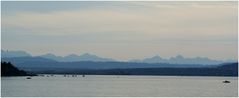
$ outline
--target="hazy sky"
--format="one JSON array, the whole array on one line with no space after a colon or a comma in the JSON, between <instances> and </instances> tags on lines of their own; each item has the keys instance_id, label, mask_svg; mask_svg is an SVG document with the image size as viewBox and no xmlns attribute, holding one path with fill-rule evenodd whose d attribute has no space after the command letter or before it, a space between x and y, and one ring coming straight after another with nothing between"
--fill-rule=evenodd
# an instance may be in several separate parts
<instances>
[{"instance_id":1,"label":"hazy sky","mask_svg":"<svg viewBox=\"0 0 239 98\"><path fill-rule=\"evenodd\" d=\"M237 60L238 51L237 46L237 33L237 18L237 2L181 2L112 2L42 2L38 2L2 2L2 28L1 39L2 49L15 50L24 50L34 55L38 55L46 53L53 53L62 56L73 53L77 54L90 53L100 56L122 60L135 59L139 59L155 55L159 55L166 58L180 54L186 57L194 57L198 56L221 60L228 59L233 59Z\"/></svg>"}]
</instances>

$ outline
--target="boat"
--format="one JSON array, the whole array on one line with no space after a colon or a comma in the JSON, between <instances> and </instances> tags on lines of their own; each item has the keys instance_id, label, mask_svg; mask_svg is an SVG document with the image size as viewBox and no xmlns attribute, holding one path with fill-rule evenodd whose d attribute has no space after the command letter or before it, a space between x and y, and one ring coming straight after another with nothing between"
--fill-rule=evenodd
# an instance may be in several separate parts
<instances>
[{"instance_id":1,"label":"boat","mask_svg":"<svg viewBox=\"0 0 239 98\"><path fill-rule=\"evenodd\" d=\"M31 79L31 77L27 77L26 79Z\"/></svg>"},{"instance_id":2,"label":"boat","mask_svg":"<svg viewBox=\"0 0 239 98\"><path fill-rule=\"evenodd\" d=\"M85 77L85 75L82 75L82 77Z\"/></svg>"},{"instance_id":3,"label":"boat","mask_svg":"<svg viewBox=\"0 0 239 98\"><path fill-rule=\"evenodd\" d=\"M224 81L222 82L224 83L230 83L230 81L226 80Z\"/></svg>"}]
</instances>

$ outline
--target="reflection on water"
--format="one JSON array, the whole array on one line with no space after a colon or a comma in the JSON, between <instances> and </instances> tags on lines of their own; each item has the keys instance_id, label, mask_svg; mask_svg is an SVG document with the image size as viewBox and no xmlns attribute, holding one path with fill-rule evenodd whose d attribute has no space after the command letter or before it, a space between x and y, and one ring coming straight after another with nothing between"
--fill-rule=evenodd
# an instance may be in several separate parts
<instances>
[{"instance_id":1,"label":"reflection on water","mask_svg":"<svg viewBox=\"0 0 239 98\"><path fill-rule=\"evenodd\" d=\"M81 75L39 75L41 76L31 77L31 79L25 79L28 77L2 77L2 88L1 92L2 96L16 97L20 96L21 97L31 96L32 97L36 96L41 97L45 96L50 97L59 97L64 96L69 97L73 96L74 97L83 97L87 96L102 97L108 96L115 97L119 96L134 97L138 97L142 96L147 97L154 97L152 96L164 97L168 96L175 97L180 97L180 96L184 97L189 96L193 97L210 96L218 97L223 96L237 96L238 90L237 77L190 77L168 76L117 76L91 75L87 75L84 77ZM223 83L224 79L230 81L230 83Z\"/></svg>"}]
</instances>

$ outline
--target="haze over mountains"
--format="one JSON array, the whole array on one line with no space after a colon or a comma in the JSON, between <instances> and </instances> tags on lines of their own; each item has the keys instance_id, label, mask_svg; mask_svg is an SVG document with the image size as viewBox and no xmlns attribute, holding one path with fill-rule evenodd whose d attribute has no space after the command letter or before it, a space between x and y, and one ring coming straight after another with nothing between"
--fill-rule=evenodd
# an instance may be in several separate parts
<instances>
[{"instance_id":1,"label":"haze over mountains","mask_svg":"<svg viewBox=\"0 0 239 98\"><path fill-rule=\"evenodd\" d=\"M87 53L80 55L71 54L67 56L61 57L63 56L57 56L53 54L48 54L37 56L33 56L26 52L22 51L7 51L1 50L1 62L10 62L18 68L29 72L38 73L62 73L67 74L65 73L84 74L120 74L125 75L129 74L136 75L176 75L197 75L220 76L224 75L233 76L237 76L237 62L231 62L213 60L206 58L199 57L193 58L184 58L183 56L179 55L175 57L172 57L168 59L164 59L157 55L150 58L146 58L142 60L132 60L124 62L115 60L114 59L98 57L98 56ZM226 66L226 68L221 69L221 66ZM233 63L233 66L228 66Z\"/></svg>"},{"instance_id":2,"label":"haze over mountains","mask_svg":"<svg viewBox=\"0 0 239 98\"><path fill-rule=\"evenodd\" d=\"M211 65L220 64L229 61L224 61L214 60L204 57L186 58L181 55L178 55L174 57L172 57L168 59L161 58L159 55L157 55L150 58L146 58L141 60L139 59L130 60L127 62L140 63L161 63L178 64L194 64ZM58 56L51 53L46 54L37 56L34 57L40 57L56 61L61 62L73 62L84 61L101 62L122 62L109 58L104 58L91 54L87 53L80 55L72 54L65 56ZM1 50L1 58L5 58L20 57L32 57L34 56L30 56L32 55L24 51L9 51Z\"/></svg>"},{"instance_id":3,"label":"haze over mountains","mask_svg":"<svg viewBox=\"0 0 239 98\"><path fill-rule=\"evenodd\" d=\"M208 59L210 58L203 57L187 58L183 57L182 55L178 55L174 57L172 57L168 59L161 58L161 57L157 55L155 56L154 56L150 58L146 58L142 60L131 60L131 62L135 62L148 63L163 63L178 64L202 64L204 65L217 64L223 63L223 61Z\"/></svg>"},{"instance_id":4,"label":"haze over mountains","mask_svg":"<svg viewBox=\"0 0 239 98\"><path fill-rule=\"evenodd\" d=\"M1 50L1 57L4 58L17 57L31 56L32 55L24 51L10 51L6 50L5 52L5 50Z\"/></svg>"},{"instance_id":5,"label":"haze over mountains","mask_svg":"<svg viewBox=\"0 0 239 98\"><path fill-rule=\"evenodd\" d=\"M53 54L49 53L47 54L38 56L41 57L54 60L61 62L69 62L84 61L89 61L100 62L115 61L115 60L109 58L105 58L99 57L98 56L87 53L84 54L79 56L80 55L72 54L62 57L63 56L57 56Z\"/></svg>"}]
</instances>

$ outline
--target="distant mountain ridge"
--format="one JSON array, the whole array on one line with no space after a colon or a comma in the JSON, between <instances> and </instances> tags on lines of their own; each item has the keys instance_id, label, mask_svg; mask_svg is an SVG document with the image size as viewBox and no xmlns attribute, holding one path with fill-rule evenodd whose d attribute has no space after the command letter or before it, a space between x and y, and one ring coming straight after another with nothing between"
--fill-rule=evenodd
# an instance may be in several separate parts
<instances>
[{"instance_id":1,"label":"distant mountain ridge","mask_svg":"<svg viewBox=\"0 0 239 98\"><path fill-rule=\"evenodd\" d=\"M178 64L197 64L208 65L212 65L219 64L227 62L227 61L212 60L208 58L204 57L186 58L181 55L178 55L174 57L168 58L170 59L165 59L161 57L158 55L152 57L143 59L142 60L138 59L126 61L126 62L141 63L161 63ZM65 56L56 56L55 54L49 53L47 54L46 54L38 56L33 56L35 57L39 57L60 62L72 62L85 61L102 62L113 62L111 61L117 62L121 62L110 58L104 58L94 55L87 53L80 55L72 54ZM1 50L1 58L21 57L32 57L30 54L24 51L7 51ZM230 62L232 62L231 60Z\"/></svg>"},{"instance_id":2,"label":"distant mountain ridge","mask_svg":"<svg viewBox=\"0 0 239 98\"><path fill-rule=\"evenodd\" d=\"M5 50L1 50L1 56L2 58L11 57L18 57L31 56L30 54L24 51L10 51L6 50L5 52Z\"/></svg>"},{"instance_id":3,"label":"distant mountain ridge","mask_svg":"<svg viewBox=\"0 0 239 98\"><path fill-rule=\"evenodd\" d=\"M177 68L189 68L208 67L214 67L218 65L205 65L187 64L176 64L158 63L142 63L124 62L97 62L87 61L69 62L60 62L49 59L48 59L41 57L14 57L12 58L1 58L1 60L6 62L10 62L16 66L17 67L23 69L27 71L42 71L49 70L54 71L67 70L86 69L110 69L135 68L160 68L164 67Z\"/></svg>"},{"instance_id":4,"label":"distant mountain ridge","mask_svg":"<svg viewBox=\"0 0 239 98\"><path fill-rule=\"evenodd\" d=\"M154 56L150 58L146 58L142 60L132 60L128 62L132 62L145 63L163 63L178 64L200 64L207 65L216 64L220 64L224 62L222 61L216 60L212 60L208 58L202 57L189 58L185 58L181 55L178 55L174 57L172 57L168 59L164 59L157 55L155 56Z\"/></svg>"},{"instance_id":5,"label":"distant mountain ridge","mask_svg":"<svg viewBox=\"0 0 239 98\"><path fill-rule=\"evenodd\" d=\"M75 54L71 54L63 57L61 56L57 56L51 53L48 53L48 54L37 56L33 56L36 57L40 57L53 60L60 62L70 62L85 61L103 62L111 61L115 61L115 60L110 58L106 58L98 57L98 56L87 53L80 55L80 56ZM12 58L17 57L33 57L32 55L24 51L15 51L1 50L1 58L10 58L14 57Z\"/></svg>"},{"instance_id":6,"label":"distant mountain ridge","mask_svg":"<svg viewBox=\"0 0 239 98\"><path fill-rule=\"evenodd\" d=\"M63 56L57 56L53 54L47 53L49 54L42 55L38 57L48 58L46 59L51 59L61 62L69 62L84 61L89 61L100 62L115 61L115 60L109 58L105 58L99 57L98 56L87 53L84 54L79 56L74 54L71 54L67 56L61 57Z\"/></svg>"},{"instance_id":7,"label":"distant mountain ridge","mask_svg":"<svg viewBox=\"0 0 239 98\"><path fill-rule=\"evenodd\" d=\"M44 58L40 57L16 57L14 58L2 58L3 63L4 62L10 62L15 65L19 68L29 72L47 74L45 73L52 74L82 74L103 75L162 75L183 76L238 76L238 64L237 62L233 63L227 63L215 65L207 65L185 64L176 64L154 63L146 63L114 62L94 62L90 61L72 62L59 62Z\"/></svg>"}]
</instances>

